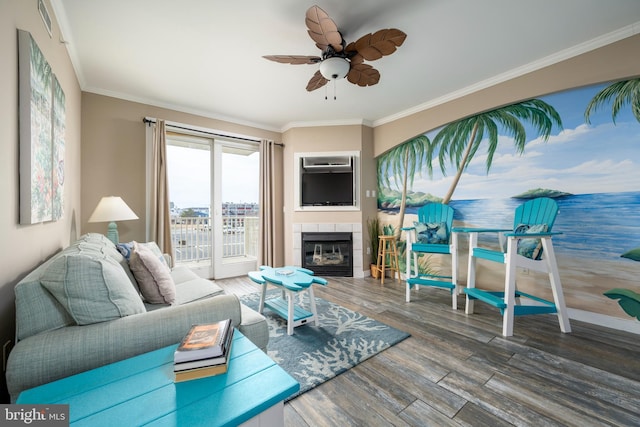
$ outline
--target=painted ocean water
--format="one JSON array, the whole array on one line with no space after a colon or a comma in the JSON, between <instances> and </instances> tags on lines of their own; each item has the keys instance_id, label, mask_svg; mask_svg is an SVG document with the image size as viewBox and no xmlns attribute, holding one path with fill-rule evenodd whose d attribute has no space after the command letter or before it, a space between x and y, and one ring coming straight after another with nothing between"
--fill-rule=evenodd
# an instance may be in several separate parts
<instances>
[{"instance_id":1,"label":"painted ocean water","mask_svg":"<svg viewBox=\"0 0 640 427\"><path fill-rule=\"evenodd\" d=\"M603 193L574 195L556 199L559 206L559 212L553 231L564 233L554 238L554 247L558 255L565 255L577 258L620 260L629 261L620 257L624 252L640 246L640 192L626 192L622 193ZM503 199L454 200L449 203L456 210L455 219L477 227L498 228L512 228L514 211L524 200L507 198ZM409 207L407 213L416 214L418 208Z\"/></svg>"}]
</instances>

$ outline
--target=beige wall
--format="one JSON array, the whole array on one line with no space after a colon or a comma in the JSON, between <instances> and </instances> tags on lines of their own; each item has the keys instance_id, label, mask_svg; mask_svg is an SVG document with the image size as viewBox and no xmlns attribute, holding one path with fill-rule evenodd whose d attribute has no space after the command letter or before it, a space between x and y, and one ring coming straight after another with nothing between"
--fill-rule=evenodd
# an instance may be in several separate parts
<instances>
[{"instance_id":1,"label":"beige wall","mask_svg":"<svg viewBox=\"0 0 640 427\"><path fill-rule=\"evenodd\" d=\"M285 222L288 226L292 223L307 223L312 222L316 223L329 222L360 222L361 212L353 211L331 211L329 216L326 212L295 212L294 207L294 154L304 152L329 152L352 151L361 151L362 139L362 126L358 125L337 126L294 128L285 132L284 168L285 184L284 190L286 213Z\"/></svg>"},{"instance_id":2,"label":"beige wall","mask_svg":"<svg viewBox=\"0 0 640 427\"><path fill-rule=\"evenodd\" d=\"M0 347L8 340L14 340L15 316L13 287L27 273L77 236L79 228L80 202L80 166L81 92L65 46L59 42L60 34L57 22L53 21L53 37L49 36L38 13L36 1L12 0L0 0L0 122L0 199L2 203L0 210L0 240L3 244L0 259ZM64 215L61 220L34 225L19 225L19 156L18 75L17 28L30 32L59 81L66 97L65 177L64 198ZM0 381L0 401L7 401L4 377Z\"/></svg>"},{"instance_id":3,"label":"beige wall","mask_svg":"<svg viewBox=\"0 0 640 427\"><path fill-rule=\"evenodd\" d=\"M376 173L375 160L373 156L373 130L369 127L361 125L334 126L293 128L286 131L282 137L285 144L284 157L284 210L285 214L284 241L284 256L285 264L291 264L293 260L293 224L313 223L317 224L366 223L366 217L374 216L377 209L375 197L366 198L366 191L376 190ZM361 176L358 190L360 195L360 210L354 211L296 211L294 204L294 157L296 153L313 152L340 152L343 151L356 151L360 153L360 172ZM363 265L368 265L368 259L365 252Z\"/></svg>"},{"instance_id":4,"label":"beige wall","mask_svg":"<svg viewBox=\"0 0 640 427\"><path fill-rule=\"evenodd\" d=\"M83 107L82 116L82 138L83 142L82 157L82 215L80 219L82 233L91 232L105 233L107 224L86 222L102 196L113 195L120 196L139 216L139 220L118 222L118 228L121 241L139 240L145 241L145 140L146 126L143 122L143 117L151 117L217 131L268 139L280 142L280 134L255 128L235 124L114 98L85 92L82 96Z\"/></svg>"}]
</instances>

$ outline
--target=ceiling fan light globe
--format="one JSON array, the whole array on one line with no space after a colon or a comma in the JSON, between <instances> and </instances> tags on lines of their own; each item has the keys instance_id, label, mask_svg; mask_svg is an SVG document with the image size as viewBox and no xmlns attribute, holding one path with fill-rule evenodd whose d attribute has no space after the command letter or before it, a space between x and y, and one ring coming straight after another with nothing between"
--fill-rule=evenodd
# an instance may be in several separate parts
<instances>
[{"instance_id":1,"label":"ceiling fan light globe","mask_svg":"<svg viewBox=\"0 0 640 427\"><path fill-rule=\"evenodd\" d=\"M350 64L348 60L344 58L338 57L332 57L324 60L320 63L320 72L325 79L330 80L336 80L344 78L348 73L350 68Z\"/></svg>"}]
</instances>

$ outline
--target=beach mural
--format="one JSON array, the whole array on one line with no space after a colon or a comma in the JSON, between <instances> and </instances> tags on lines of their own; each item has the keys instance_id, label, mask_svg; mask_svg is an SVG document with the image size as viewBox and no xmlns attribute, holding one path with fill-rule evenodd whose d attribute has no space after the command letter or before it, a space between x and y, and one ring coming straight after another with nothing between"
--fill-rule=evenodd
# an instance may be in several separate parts
<instances>
[{"instance_id":1,"label":"beach mural","mask_svg":"<svg viewBox=\"0 0 640 427\"><path fill-rule=\"evenodd\" d=\"M391 226L399 237L401 226L413 225L418 208L431 201L447 203L456 210L454 226L497 228L512 228L515 208L529 198L543 196L554 198L561 209L553 229L561 234L553 239L567 306L575 309L627 319L640 317L640 173L640 78L580 88L525 101L469 117L428 132L396 147L378 158L378 217L382 226ZM517 277L520 289L552 300L547 275L532 272ZM500 290L504 282L504 269L482 264L478 272L478 283L482 288ZM466 247L462 238L460 258L462 281L466 280Z\"/></svg>"}]
</instances>

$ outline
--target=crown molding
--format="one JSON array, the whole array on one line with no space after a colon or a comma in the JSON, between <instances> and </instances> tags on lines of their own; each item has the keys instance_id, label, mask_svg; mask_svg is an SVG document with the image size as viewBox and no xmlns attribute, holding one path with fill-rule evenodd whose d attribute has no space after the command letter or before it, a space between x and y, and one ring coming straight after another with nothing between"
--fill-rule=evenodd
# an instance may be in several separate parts
<instances>
[{"instance_id":1,"label":"crown molding","mask_svg":"<svg viewBox=\"0 0 640 427\"><path fill-rule=\"evenodd\" d=\"M640 33L640 21L593 39L563 50L533 62L497 75L490 78L437 98L390 116L377 120L373 121L372 127L376 127L423 111L432 108L450 101L455 100L487 88L513 79L572 58L635 35Z\"/></svg>"},{"instance_id":2,"label":"crown molding","mask_svg":"<svg viewBox=\"0 0 640 427\"><path fill-rule=\"evenodd\" d=\"M331 120L323 121L315 121L293 122L289 123L283 127L280 131L283 133L293 128L323 127L356 125L363 126L361 125L372 127L372 123L370 121L363 119L357 119L352 119Z\"/></svg>"}]
</instances>

